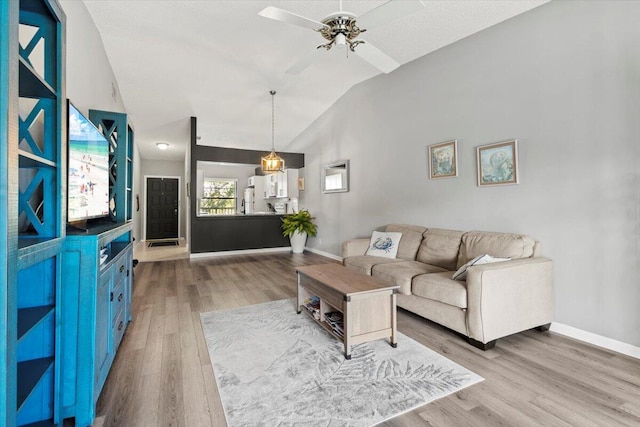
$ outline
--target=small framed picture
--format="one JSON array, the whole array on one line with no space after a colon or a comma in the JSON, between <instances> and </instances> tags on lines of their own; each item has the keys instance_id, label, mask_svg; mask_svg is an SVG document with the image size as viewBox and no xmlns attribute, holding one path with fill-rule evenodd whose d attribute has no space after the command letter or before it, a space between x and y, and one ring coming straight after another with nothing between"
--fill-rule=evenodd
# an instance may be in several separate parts
<instances>
[{"instance_id":1,"label":"small framed picture","mask_svg":"<svg viewBox=\"0 0 640 427\"><path fill-rule=\"evenodd\" d=\"M299 177L298 180L298 190L303 191L305 188L304 189L305 185L304 177Z\"/></svg>"},{"instance_id":2,"label":"small framed picture","mask_svg":"<svg viewBox=\"0 0 640 427\"><path fill-rule=\"evenodd\" d=\"M477 147L477 156L478 186L488 186L518 184L518 166L517 139L508 141L481 146Z\"/></svg>"},{"instance_id":3,"label":"small framed picture","mask_svg":"<svg viewBox=\"0 0 640 427\"><path fill-rule=\"evenodd\" d=\"M449 141L429 146L429 167L430 179L434 179L454 177L458 177L457 152L457 141L454 140Z\"/></svg>"}]
</instances>

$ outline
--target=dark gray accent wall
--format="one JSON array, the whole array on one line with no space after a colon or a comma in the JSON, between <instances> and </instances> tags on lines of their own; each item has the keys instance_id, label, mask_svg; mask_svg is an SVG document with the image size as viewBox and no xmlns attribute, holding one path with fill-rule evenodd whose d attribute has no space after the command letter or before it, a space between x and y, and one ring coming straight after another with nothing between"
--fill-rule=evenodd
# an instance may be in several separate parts
<instances>
[{"instance_id":1,"label":"dark gray accent wall","mask_svg":"<svg viewBox=\"0 0 640 427\"><path fill-rule=\"evenodd\" d=\"M264 215L260 216L244 215L234 216L202 217L194 218L193 226L198 232L193 235L192 242L190 247L191 253L198 253L284 247L290 246L289 239L282 235L281 224L282 215Z\"/></svg>"},{"instance_id":2,"label":"dark gray accent wall","mask_svg":"<svg viewBox=\"0 0 640 427\"><path fill-rule=\"evenodd\" d=\"M640 24L640 2L604 1L553 1L407 64L387 75L381 75L354 87L286 148L306 152L305 191L301 193L301 207L308 208L318 221L318 236L307 243L310 247L339 255L342 240L370 234L372 230L387 223L399 222L452 229L502 231L528 234L543 243L543 253L554 260L555 322L640 347L640 142ZM476 184L476 146L516 138L519 142L520 185L480 188ZM436 180L428 179L427 146L452 139L458 139L459 177ZM320 165L340 159L351 159L351 189L348 193L320 194Z\"/></svg>"},{"instance_id":3,"label":"dark gray accent wall","mask_svg":"<svg viewBox=\"0 0 640 427\"><path fill-rule=\"evenodd\" d=\"M268 152L257 150L251 150L209 146L199 145L194 145L191 157L195 156L197 160L203 160L217 162L231 163L251 165L261 165L261 158L265 156ZM287 153L278 151L277 154L285 160L285 167L299 169L304 166L304 154L300 153Z\"/></svg>"}]
</instances>

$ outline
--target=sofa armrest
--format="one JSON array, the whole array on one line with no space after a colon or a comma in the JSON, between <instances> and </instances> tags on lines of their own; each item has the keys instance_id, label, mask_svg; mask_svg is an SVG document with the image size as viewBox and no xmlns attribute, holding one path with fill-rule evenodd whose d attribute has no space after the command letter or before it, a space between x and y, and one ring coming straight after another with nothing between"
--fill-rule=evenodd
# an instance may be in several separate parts
<instances>
[{"instance_id":1,"label":"sofa armrest","mask_svg":"<svg viewBox=\"0 0 640 427\"><path fill-rule=\"evenodd\" d=\"M369 238L361 238L357 239L353 239L342 242L342 257L343 259L351 256L364 255L368 249L370 240Z\"/></svg>"},{"instance_id":2,"label":"sofa armrest","mask_svg":"<svg viewBox=\"0 0 640 427\"><path fill-rule=\"evenodd\" d=\"M535 257L469 267L467 274L467 305L468 333L470 338L485 343L512 334L550 323L553 317L552 261L542 257Z\"/></svg>"}]
</instances>

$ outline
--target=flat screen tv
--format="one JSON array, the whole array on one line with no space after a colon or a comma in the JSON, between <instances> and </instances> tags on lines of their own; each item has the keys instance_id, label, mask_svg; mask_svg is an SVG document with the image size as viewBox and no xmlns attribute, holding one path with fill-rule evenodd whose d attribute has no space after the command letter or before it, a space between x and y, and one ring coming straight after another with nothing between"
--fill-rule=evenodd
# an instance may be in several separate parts
<instances>
[{"instance_id":1,"label":"flat screen tv","mask_svg":"<svg viewBox=\"0 0 640 427\"><path fill-rule=\"evenodd\" d=\"M72 223L84 222L89 219L105 217L109 217L109 143L102 133L69 102L68 107L68 161L67 222Z\"/></svg>"}]
</instances>

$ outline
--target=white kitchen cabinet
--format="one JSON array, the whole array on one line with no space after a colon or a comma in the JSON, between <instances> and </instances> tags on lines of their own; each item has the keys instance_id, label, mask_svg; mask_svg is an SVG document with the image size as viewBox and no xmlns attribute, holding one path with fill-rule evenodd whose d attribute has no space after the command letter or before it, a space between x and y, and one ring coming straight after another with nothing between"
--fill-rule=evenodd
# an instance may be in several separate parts
<instances>
[{"instance_id":1,"label":"white kitchen cabinet","mask_svg":"<svg viewBox=\"0 0 640 427\"><path fill-rule=\"evenodd\" d=\"M283 198L298 197L298 192L297 181L299 174L297 169L287 169L282 173L277 173L265 176L264 179L264 191L261 193L255 192L258 194L264 194L264 199L275 198Z\"/></svg>"},{"instance_id":2,"label":"white kitchen cabinet","mask_svg":"<svg viewBox=\"0 0 640 427\"><path fill-rule=\"evenodd\" d=\"M273 198L277 196L277 176L275 176L280 174L272 174L270 175L266 175L265 178L265 184L264 197L267 198Z\"/></svg>"},{"instance_id":3,"label":"white kitchen cabinet","mask_svg":"<svg viewBox=\"0 0 640 427\"><path fill-rule=\"evenodd\" d=\"M278 173L276 179L276 187L277 197L280 198L288 197L287 194L288 194L287 181L288 170L286 170L282 173Z\"/></svg>"}]
</instances>

